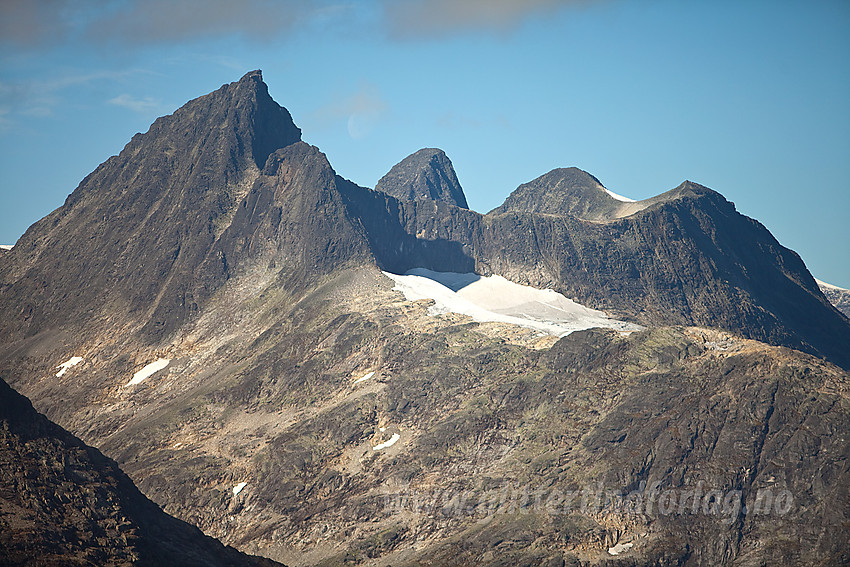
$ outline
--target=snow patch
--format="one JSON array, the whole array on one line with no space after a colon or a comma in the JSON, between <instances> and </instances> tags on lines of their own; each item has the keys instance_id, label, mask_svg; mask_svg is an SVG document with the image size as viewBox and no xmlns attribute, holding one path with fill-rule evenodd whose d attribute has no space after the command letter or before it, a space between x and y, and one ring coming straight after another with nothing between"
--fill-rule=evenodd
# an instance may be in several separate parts
<instances>
[{"instance_id":1,"label":"snow patch","mask_svg":"<svg viewBox=\"0 0 850 567\"><path fill-rule=\"evenodd\" d=\"M245 482L241 482L234 486L232 490L234 496L238 495L247 485L249 483Z\"/></svg>"},{"instance_id":2,"label":"snow patch","mask_svg":"<svg viewBox=\"0 0 850 567\"><path fill-rule=\"evenodd\" d=\"M0 249L7 250L7 251L12 249L14 245L0 245Z\"/></svg>"},{"instance_id":3,"label":"snow patch","mask_svg":"<svg viewBox=\"0 0 850 567\"><path fill-rule=\"evenodd\" d=\"M125 386L126 387L140 383L160 370L168 366L170 359L165 359L161 358L148 364L140 370L134 374L132 378Z\"/></svg>"},{"instance_id":4,"label":"snow patch","mask_svg":"<svg viewBox=\"0 0 850 567\"><path fill-rule=\"evenodd\" d=\"M563 336L575 331L597 327L611 328L620 331L634 331L643 328L637 325L609 318L604 312L585 307L550 289L543 290L514 283L498 275L483 277L472 273L437 272L421 268L416 268L403 275L382 272L396 283L394 289L401 291L408 301L431 299L436 303L429 309L429 314L434 315L450 312L466 315L479 322L502 322L530 328L550 335Z\"/></svg>"},{"instance_id":5,"label":"snow patch","mask_svg":"<svg viewBox=\"0 0 850 567\"><path fill-rule=\"evenodd\" d=\"M608 549L608 553L613 556L619 555L621 553L627 551L633 547L634 543L619 543L614 546L609 548Z\"/></svg>"},{"instance_id":6,"label":"snow patch","mask_svg":"<svg viewBox=\"0 0 850 567\"><path fill-rule=\"evenodd\" d=\"M371 371L360 378L356 379L353 384L357 384L359 383L367 380L374 376L375 372Z\"/></svg>"},{"instance_id":7,"label":"snow patch","mask_svg":"<svg viewBox=\"0 0 850 567\"><path fill-rule=\"evenodd\" d=\"M54 376L59 377L63 376L68 369L78 364L83 361L83 357L73 356L58 366L59 372Z\"/></svg>"},{"instance_id":8,"label":"snow patch","mask_svg":"<svg viewBox=\"0 0 850 567\"><path fill-rule=\"evenodd\" d=\"M822 281L815 278L815 280L819 287L824 288L835 290L844 291L849 291L845 289Z\"/></svg>"},{"instance_id":9,"label":"snow patch","mask_svg":"<svg viewBox=\"0 0 850 567\"><path fill-rule=\"evenodd\" d=\"M394 433L389 440L373 447L373 451L377 451L382 450L388 448L392 446L400 439L400 435L398 433Z\"/></svg>"},{"instance_id":10,"label":"snow patch","mask_svg":"<svg viewBox=\"0 0 850 567\"><path fill-rule=\"evenodd\" d=\"M628 202L630 203L637 202L636 200L625 197L615 193L605 188L605 192L610 196L619 201L624 202Z\"/></svg>"}]
</instances>

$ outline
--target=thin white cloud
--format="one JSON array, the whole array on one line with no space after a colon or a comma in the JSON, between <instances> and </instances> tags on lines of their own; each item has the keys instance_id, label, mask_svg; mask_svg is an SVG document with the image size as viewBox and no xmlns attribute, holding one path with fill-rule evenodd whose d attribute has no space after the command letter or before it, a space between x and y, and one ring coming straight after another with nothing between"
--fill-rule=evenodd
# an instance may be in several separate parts
<instances>
[{"instance_id":1,"label":"thin white cloud","mask_svg":"<svg viewBox=\"0 0 850 567\"><path fill-rule=\"evenodd\" d=\"M151 97L137 98L125 93L108 100L109 104L126 108L138 113L147 114L155 112L161 107L161 103Z\"/></svg>"},{"instance_id":2,"label":"thin white cloud","mask_svg":"<svg viewBox=\"0 0 850 567\"><path fill-rule=\"evenodd\" d=\"M130 75L143 72L136 70L126 71L97 71L68 74L49 79L30 79L11 82L0 82L0 108L6 117L5 122L8 127L13 121L15 116L24 116L45 117L53 115L56 108L61 106L67 97L69 90L103 81L114 82Z\"/></svg>"},{"instance_id":3,"label":"thin white cloud","mask_svg":"<svg viewBox=\"0 0 850 567\"><path fill-rule=\"evenodd\" d=\"M441 37L477 31L502 33L511 31L530 18L544 16L569 7L577 7L607 0L376 0L367 4L344 0L207 0L129 0L98 2L71 0L2 0L0 23L0 43L12 44L25 49L62 45L76 41L106 43L123 48L236 36L252 42L268 42L307 29L319 28L328 33L350 34L353 27L382 28L390 38L399 39Z\"/></svg>"},{"instance_id":4,"label":"thin white cloud","mask_svg":"<svg viewBox=\"0 0 850 567\"><path fill-rule=\"evenodd\" d=\"M467 32L471 30L504 33L512 30L520 25L530 17L548 14L570 6L575 7L601 0L382 0L386 27L390 36L397 39L440 37Z\"/></svg>"}]
</instances>

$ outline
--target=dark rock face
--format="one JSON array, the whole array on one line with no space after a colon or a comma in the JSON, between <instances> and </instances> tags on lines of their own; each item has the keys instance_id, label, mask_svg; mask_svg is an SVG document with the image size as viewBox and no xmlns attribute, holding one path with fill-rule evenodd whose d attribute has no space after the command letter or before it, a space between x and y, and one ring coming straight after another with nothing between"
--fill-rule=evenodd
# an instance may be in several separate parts
<instances>
[{"instance_id":1,"label":"dark rock face","mask_svg":"<svg viewBox=\"0 0 850 567\"><path fill-rule=\"evenodd\" d=\"M424 148L407 157L396 165L383 177L378 182L375 189L405 201L427 200L440 201L463 208L469 207L450 160L442 150L430 148Z\"/></svg>"},{"instance_id":2,"label":"dark rock face","mask_svg":"<svg viewBox=\"0 0 850 567\"><path fill-rule=\"evenodd\" d=\"M207 258L266 159L275 150L300 140L300 130L293 124L289 113L270 98L258 70L212 93L187 103L173 114L156 120L147 133L135 135L120 154L109 159L88 176L58 209L29 228L0 267L0 309L6 315L0 323L0 336L5 340L27 336L60 324L113 317L116 312L128 314L128 320L145 323L144 334L153 339L163 336L197 313L205 298L222 283L220 275L197 271Z\"/></svg>"},{"instance_id":3,"label":"dark rock face","mask_svg":"<svg viewBox=\"0 0 850 567\"><path fill-rule=\"evenodd\" d=\"M209 262L203 267L209 270L213 279L225 276L228 270L235 273L243 266L264 265L276 273L278 281L290 291L297 292L305 289L319 278L338 269L374 262L364 230L347 209L347 200L343 192L351 185L337 176L324 155L318 149L303 142L298 142L277 151L270 156L264 169L240 205L230 224L214 247Z\"/></svg>"},{"instance_id":4,"label":"dark rock face","mask_svg":"<svg viewBox=\"0 0 850 567\"><path fill-rule=\"evenodd\" d=\"M0 380L0 565L115 565L271 566L278 564L269 560L248 556L205 535L198 529L168 515L141 493L115 463L36 412L29 401Z\"/></svg>"}]
</instances>

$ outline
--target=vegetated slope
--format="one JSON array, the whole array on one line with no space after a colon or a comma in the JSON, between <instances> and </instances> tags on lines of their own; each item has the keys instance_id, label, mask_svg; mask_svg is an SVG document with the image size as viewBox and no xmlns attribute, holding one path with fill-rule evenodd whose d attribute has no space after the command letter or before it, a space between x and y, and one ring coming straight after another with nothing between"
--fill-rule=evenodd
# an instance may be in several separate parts
<instances>
[{"instance_id":1,"label":"vegetated slope","mask_svg":"<svg viewBox=\"0 0 850 567\"><path fill-rule=\"evenodd\" d=\"M168 515L141 493L115 463L36 412L29 401L0 380L0 565L103 565L248 566L277 565L266 559L247 556L203 534L200 530Z\"/></svg>"},{"instance_id":2,"label":"vegetated slope","mask_svg":"<svg viewBox=\"0 0 850 567\"><path fill-rule=\"evenodd\" d=\"M702 328L660 328L624 336L604 330L580 331L557 341L497 323L476 324L459 315L428 316L428 302L407 302L378 272L363 268L336 273L313 291L293 301L272 282L260 293L225 291L211 301L216 314L198 321L183 344L169 353L173 365L136 386L103 388L100 401L67 417L71 424L99 442L164 509L243 550L299 565L341 565L349 562L444 565L567 562L603 565L614 545L632 543L621 558L634 564L756 565L765 563L839 564L848 558L847 541L840 537L848 522L850 475L846 461L850 415L848 373L810 356ZM102 383L128 381L95 362L72 367L58 382L68 384L93 374ZM629 511L607 501L618 492L656 499L652 509ZM700 490L698 510L692 513L694 491ZM238 496L231 489L246 482Z\"/></svg>"}]
</instances>

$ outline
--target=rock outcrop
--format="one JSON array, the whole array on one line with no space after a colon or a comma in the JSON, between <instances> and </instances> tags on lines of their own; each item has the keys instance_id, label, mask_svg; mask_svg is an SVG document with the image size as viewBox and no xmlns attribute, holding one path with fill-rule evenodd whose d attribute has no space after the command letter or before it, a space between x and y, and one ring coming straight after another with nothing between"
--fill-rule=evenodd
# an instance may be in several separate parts
<instances>
[{"instance_id":1,"label":"rock outcrop","mask_svg":"<svg viewBox=\"0 0 850 567\"><path fill-rule=\"evenodd\" d=\"M290 113L272 100L258 70L206 96L191 101L171 115L157 119L146 134L136 134L119 155L110 158L84 179L62 206L29 228L0 267L0 309L5 315L0 322L0 340L23 338L56 326L74 324L83 329L94 319L114 319L114 313L122 313L122 324L144 326L143 334L153 340L173 331L200 311L205 299L223 283L223 271L199 270L200 266L217 260L208 256L272 152L300 140L300 131L292 122Z\"/></svg>"}]
</instances>

